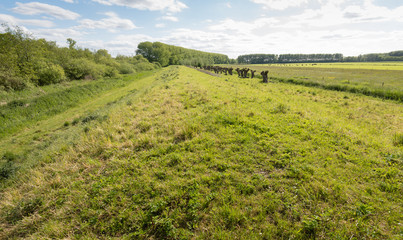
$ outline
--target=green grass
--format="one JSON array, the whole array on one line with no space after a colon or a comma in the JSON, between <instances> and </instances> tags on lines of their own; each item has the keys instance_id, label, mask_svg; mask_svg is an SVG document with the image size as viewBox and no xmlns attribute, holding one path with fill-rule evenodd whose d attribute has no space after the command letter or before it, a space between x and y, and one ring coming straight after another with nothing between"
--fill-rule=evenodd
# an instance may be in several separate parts
<instances>
[{"instance_id":1,"label":"green grass","mask_svg":"<svg viewBox=\"0 0 403 240\"><path fill-rule=\"evenodd\" d=\"M240 79L235 76L214 77L185 67L168 67L130 86L142 92L135 95L127 95L107 110L108 116L101 121L90 121L73 145L51 152L37 166L14 173L2 187L2 197L0 203L0 238L19 238L42 239L50 238L125 239L400 239L402 235L402 149L401 141L403 116L401 104L354 94L280 83L261 84L258 79ZM54 116L59 126L73 129L87 118L82 118L74 125L71 120ZM8 153L5 158L15 159L15 154Z\"/></svg>"},{"instance_id":2,"label":"green grass","mask_svg":"<svg viewBox=\"0 0 403 240\"><path fill-rule=\"evenodd\" d=\"M232 67L247 67L254 69L259 73L264 70L269 70L268 76L273 81L278 81L307 86L324 88L330 90L344 91L382 98L395 100L403 102L403 74L402 63L398 62L394 63L347 63L307 64L275 64L265 65L261 64L251 65L236 65ZM396 66L396 68L389 68L386 67L390 65Z\"/></svg>"},{"instance_id":3,"label":"green grass","mask_svg":"<svg viewBox=\"0 0 403 240\"><path fill-rule=\"evenodd\" d=\"M134 76L136 78L140 78L151 73L140 73L142 74L131 75L121 78L100 80L98 81L86 81L84 84L78 81L68 84L60 84L60 88L58 91L56 86L41 88L37 88L40 90L33 90L29 89L18 93L19 94L11 94L14 100L10 100L10 96L4 97L3 104L0 108L0 139L17 131L24 127L28 127L40 120L43 120L60 113L68 109L72 108L97 96L102 93L112 89L124 87L132 81Z\"/></svg>"}]
</instances>

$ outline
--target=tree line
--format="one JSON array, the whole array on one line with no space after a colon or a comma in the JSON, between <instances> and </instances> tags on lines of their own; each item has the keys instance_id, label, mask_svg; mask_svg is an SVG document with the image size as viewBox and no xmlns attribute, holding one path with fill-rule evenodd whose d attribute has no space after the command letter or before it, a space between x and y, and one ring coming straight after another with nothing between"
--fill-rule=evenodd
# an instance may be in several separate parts
<instances>
[{"instance_id":1,"label":"tree line","mask_svg":"<svg viewBox=\"0 0 403 240\"><path fill-rule=\"evenodd\" d=\"M368 62L391 61L403 61L403 51L394 51L387 53L377 53L367 54L356 56L352 56L344 57L342 53L328 54L282 54L278 55L274 54L250 54L238 56L237 63L242 64L258 64L281 63L304 63L327 62Z\"/></svg>"},{"instance_id":2,"label":"tree line","mask_svg":"<svg viewBox=\"0 0 403 240\"><path fill-rule=\"evenodd\" d=\"M138 44L138 48L136 52L137 55L142 55L151 62L157 62L164 67L170 65L180 65L203 66L215 64L228 64L232 62L227 55L200 51L166 44L159 42L142 42ZM232 61L235 63L235 60Z\"/></svg>"},{"instance_id":3,"label":"tree line","mask_svg":"<svg viewBox=\"0 0 403 240\"><path fill-rule=\"evenodd\" d=\"M55 42L34 38L17 27L10 28L9 26L3 25L4 32L0 34L0 90L21 90L28 87L45 85L74 80L106 78L116 77L120 74L125 74L154 69L161 66L157 63L151 63L141 55L128 57L126 56L118 56L114 58L109 54L107 50L102 49L95 51L78 47L76 41L71 38L67 39L68 47L58 47Z\"/></svg>"},{"instance_id":4,"label":"tree line","mask_svg":"<svg viewBox=\"0 0 403 240\"><path fill-rule=\"evenodd\" d=\"M334 54L282 54L278 55L274 54L251 54L238 56L237 62L241 64L256 64L279 63L294 63L317 62L337 62L342 61L343 55L339 53Z\"/></svg>"}]
</instances>

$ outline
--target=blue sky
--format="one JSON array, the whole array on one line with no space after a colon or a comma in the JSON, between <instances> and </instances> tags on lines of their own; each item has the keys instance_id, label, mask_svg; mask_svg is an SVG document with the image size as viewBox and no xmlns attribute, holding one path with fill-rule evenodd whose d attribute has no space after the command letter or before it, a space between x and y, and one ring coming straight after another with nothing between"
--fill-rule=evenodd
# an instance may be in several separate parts
<instances>
[{"instance_id":1,"label":"blue sky","mask_svg":"<svg viewBox=\"0 0 403 240\"><path fill-rule=\"evenodd\" d=\"M77 41L79 46L93 50L106 49L113 55L134 55L138 42L147 41L160 41L165 43L199 50L226 54L233 59L242 54L257 53L342 53L348 56L376 52L387 52L395 50L403 50L403 0L196 0L55 0L15 1L1 0L0 5L0 22L20 26L35 37L55 41L61 46L66 46L66 38L72 38Z\"/></svg>"}]
</instances>

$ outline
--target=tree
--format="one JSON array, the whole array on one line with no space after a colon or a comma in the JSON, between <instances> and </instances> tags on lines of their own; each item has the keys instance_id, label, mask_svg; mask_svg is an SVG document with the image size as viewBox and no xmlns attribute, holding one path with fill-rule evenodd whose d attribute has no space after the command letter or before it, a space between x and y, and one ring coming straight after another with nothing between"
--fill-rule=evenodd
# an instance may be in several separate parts
<instances>
[{"instance_id":1,"label":"tree","mask_svg":"<svg viewBox=\"0 0 403 240\"><path fill-rule=\"evenodd\" d=\"M76 44L76 41L70 38L67 38L67 42L69 46L69 49L74 49Z\"/></svg>"}]
</instances>

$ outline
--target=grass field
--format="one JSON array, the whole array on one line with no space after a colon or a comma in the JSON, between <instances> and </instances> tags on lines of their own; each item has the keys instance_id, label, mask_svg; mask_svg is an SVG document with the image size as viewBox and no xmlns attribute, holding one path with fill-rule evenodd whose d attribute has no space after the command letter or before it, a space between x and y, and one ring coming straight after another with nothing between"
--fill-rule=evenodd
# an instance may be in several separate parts
<instances>
[{"instance_id":1,"label":"grass field","mask_svg":"<svg viewBox=\"0 0 403 240\"><path fill-rule=\"evenodd\" d=\"M236 76L212 76L189 68L172 66L132 81L123 88L111 90L87 102L38 122L32 127L2 140L3 160L0 171L2 177L0 205L0 238L7 239L19 238L40 239L67 238L90 239L362 239L401 239L403 235L402 221L403 203L402 194L403 154L403 106L398 102L349 93L275 82L263 85L259 79L241 79ZM29 167L22 167L27 162L37 162ZM52 148L52 138L59 139ZM71 124L77 118L79 123ZM49 146L43 147L45 141Z\"/></svg>"},{"instance_id":2,"label":"grass field","mask_svg":"<svg viewBox=\"0 0 403 240\"><path fill-rule=\"evenodd\" d=\"M28 89L23 91L7 92L1 92L0 97L1 104L0 107L0 140L6 136L14 133L24 127L28 127L40 120L43 120L63 112L100 95L101 94L112 90L121 88L133 81L133 78L138 78L151 73L142 73L135 76L131 75L120 78L108 79L96 81L78 81L68 82L60 84L34 88Z\"/></svg>"},{"instance_id":3,"label":"grass field","mask_svg":"<svg viewBox=\"0 0 403 240\"><path fill-rule=\"evenodd\" d=\"M367 95L376 96L381 98L392 99L399 101L403 101L403 63L399 62L391 63L328 63L308 64L274 64L238 65L234 66L241 68L247 67L255 70L259 73L264 70L269 70L269 76L274 80L293 83L297 83L301 85L310 85L315 84L320 87L328 88L342 91L357 92Z\"/></svg>"},{"instance_id":4,"label":"grass field","mask_svg":"<svg viewBox=\"0 0 403 240\"><path fill-rule=\"evenodd\" d=\"M343 62L341 63L306 63L284 64L270 64L270 66L274 66L278 67L285 66L297 67L320 68L327 68L331 69L332 68L351 69L355 69L378 70L394 70L403 71L403 62Z\"/></svg>"}]
</instances>

